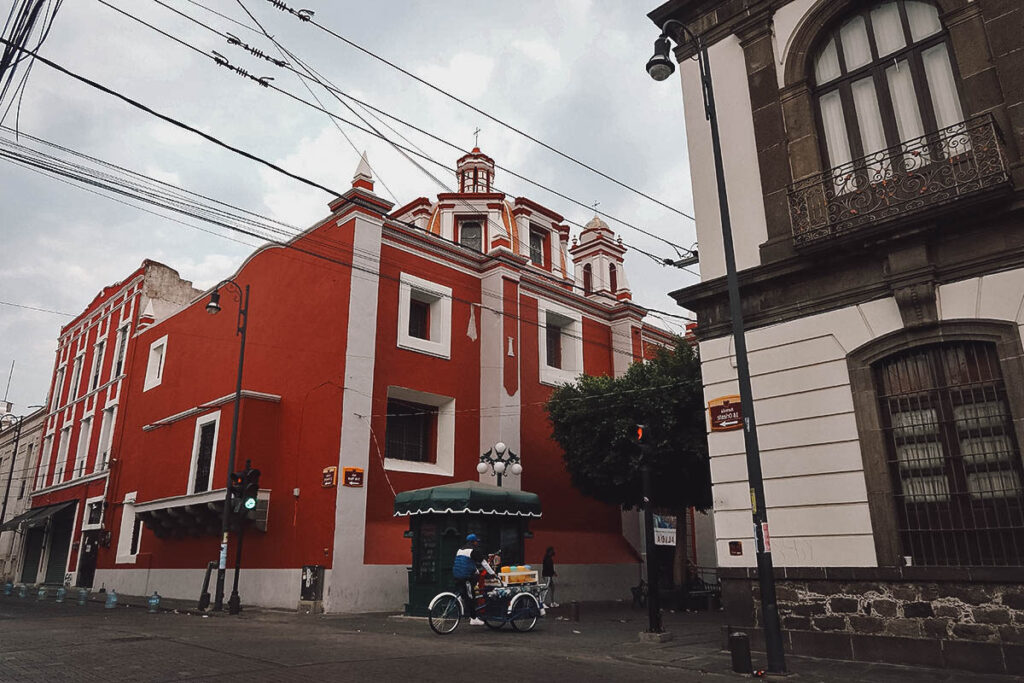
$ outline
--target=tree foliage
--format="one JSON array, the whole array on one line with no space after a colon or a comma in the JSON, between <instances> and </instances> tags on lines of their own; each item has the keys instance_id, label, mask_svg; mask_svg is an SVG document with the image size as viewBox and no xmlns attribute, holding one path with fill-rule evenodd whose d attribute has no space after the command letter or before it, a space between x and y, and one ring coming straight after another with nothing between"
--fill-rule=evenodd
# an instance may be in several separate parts
<instances>
[{"instance_id":1,"label":"tree foliage","mask_svg":"<svg viewBox=\"0 0 1024 683\"><path fill-rule=\"evenodd\" d=\"M584 376L555 390L546 404L554 438L564 449L564 460L574 486L583 494L605 502L631 508L642 501L641 467L644 457L642 448L634 441L636 424L645 424L652 444L647 450L653 474L653 504L658 507L680 509L692 506L703 511L711 507L711 489L699 359L693 346L680 338L674 349L661 349L651 361L633 364L622 377Z\"/></svg>"}]
</instances>

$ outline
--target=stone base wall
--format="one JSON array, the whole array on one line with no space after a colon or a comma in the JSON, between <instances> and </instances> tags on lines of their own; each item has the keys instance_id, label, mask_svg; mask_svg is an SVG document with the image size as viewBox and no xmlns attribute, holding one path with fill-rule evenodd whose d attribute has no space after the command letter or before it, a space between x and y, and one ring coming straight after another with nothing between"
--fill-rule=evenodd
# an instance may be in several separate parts
<instances>
[{"instance_id":1,"label":"stone base wall","mask_svg":"<svg viewBox=\"0 0 1024 683\"><path fill-rule=\"evenodd\" d=\"M776 595L785 646L789 652L836 658L955 668L998 673L1024 674L1024 570L1018 568L952 568L908 567L904 568L781 568L776 570ZM744 628L751 632L753 646L763 648L760 590L754 569L723 569L723 601L731 629Z\"/></svg>"}]
</instances>

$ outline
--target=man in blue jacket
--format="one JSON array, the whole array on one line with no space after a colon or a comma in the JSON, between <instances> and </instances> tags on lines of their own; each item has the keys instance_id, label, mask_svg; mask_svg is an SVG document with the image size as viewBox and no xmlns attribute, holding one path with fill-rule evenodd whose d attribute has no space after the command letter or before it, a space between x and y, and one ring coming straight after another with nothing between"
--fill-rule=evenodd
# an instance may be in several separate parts
<instances>
[{"instance_id":1,"label":"man in blue jacket","mask_svg":"<svg viewBox=\"0 0 1024 683\"><path fill-rule=\"evenodd\" d=\"M458 593L462 596L466 616L471 618L470 625L482 625L485 623L473 615L473 587L481 569L493 576L500 579L487 561L484 551L479 548L479 541L476 535L471 533L466 538L466 542L456 553L453 566L453 575Z\"/></svg>"}]
</instances>

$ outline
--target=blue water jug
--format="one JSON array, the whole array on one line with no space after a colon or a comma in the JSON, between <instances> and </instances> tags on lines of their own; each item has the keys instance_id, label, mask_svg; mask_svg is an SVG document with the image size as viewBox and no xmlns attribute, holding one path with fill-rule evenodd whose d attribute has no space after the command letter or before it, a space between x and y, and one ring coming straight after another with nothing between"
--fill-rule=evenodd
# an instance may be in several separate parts
<instances>
[{"instance_id":1,"label":"blue water jug","mask_svg":"<svg viewBox=\"0 0 1024 683\"><path fill-rule=\"evenodd\" d=\"M81 587L78 592L78 605L83 606L85 605L88 599L89 593L89 588Z\"/></svg>"},{"instance_id":2,"label":"blue water jug","mask_svg":"<svg viewBox=\"0 0 1024 683\"><path fill-rule=\"evenodd\" d=\"M8 596L12 595L14 585L9 579L4 585L4 596Z\"/></svg>"},{"instance_id":3,"label":"blue water jug","mask_svg":"<svg viewBox=\"0 0 1024 683\"><path fill-rule=\"evenodd\" d=\"M117 604L117 595L115 590L110 590L107 594L104 606L105 609L114 609Z\"/></svg>"},{"instance_id":4,"label":"blue water jug","mask_svg":"<svg viewBox=\"0 0 1024 683\"><path fill-rule=\"evenodd\" d=\"M20 584L18 588L18 598L26 598L28 593L28 589L26 584Z\"/></svg>"},{"instance_id":5,"label":"blue water jug","mask_svg":"<svg viewBox=\"0 0 1024 683\"><path fill-rule=\"evenodd\" d=\"M47 595L47 590L45 586L40 586L37 593L37 600L42 601L46 599Z\"/></svg>"},{"instance_id":6,"label":"blue water jug","mask_svg":"<svg viewBox=\"0 0 1024 683\"><path fill-rule=\"evenodd\" d=\"M154 590L154 594L148 598L147 602L148 606L148 613L157 613L160 604L161 598L158 593Z\"/></svg>"},{"instance_id":7,"label":"blue water jug","mask_svg":"<svg viewBox=\"0 0 1024 683\"><path fill-rule=\"evenodd\" d=\"M56 597L55 601L58 603L62 603L65 601L66 591L66 587L62 586L57 589L56 593Z\"/></svg>"}]
</instances>

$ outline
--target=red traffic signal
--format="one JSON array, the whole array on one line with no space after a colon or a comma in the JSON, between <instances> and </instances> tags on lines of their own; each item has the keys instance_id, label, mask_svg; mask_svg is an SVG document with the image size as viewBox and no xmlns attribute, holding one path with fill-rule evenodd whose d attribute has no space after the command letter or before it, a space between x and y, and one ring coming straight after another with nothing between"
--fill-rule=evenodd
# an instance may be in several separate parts
<instances>
[{"instance_id":1,"label":"red traffic signal","mask_svg":"<svg viewBox=\"0 0 1024 683\"><path fill-rule=\"evenodd\" d=\"M642 445L648 445L650 438L650 433L645 424L636 424L635 429L635 442Z\"/></svg>"}]
</instances>

